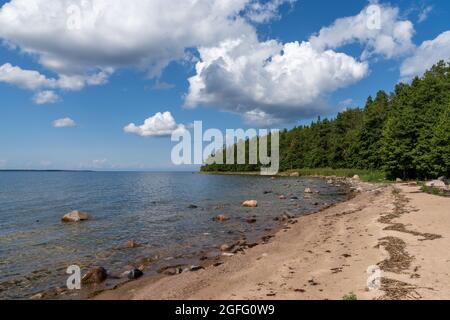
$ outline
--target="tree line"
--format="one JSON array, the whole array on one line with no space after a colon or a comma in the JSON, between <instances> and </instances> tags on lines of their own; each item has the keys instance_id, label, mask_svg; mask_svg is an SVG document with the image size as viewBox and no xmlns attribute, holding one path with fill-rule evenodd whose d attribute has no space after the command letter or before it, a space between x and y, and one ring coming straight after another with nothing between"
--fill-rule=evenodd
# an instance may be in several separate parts
<instances>
[{"instance_id":1,"label":"tree line","mask_svg":"<svg viewBox=\"0 0 450 320\"><path fill-rule=\"evenodd\" d=\"M333 119L319 119L308 125L295 127L290 130L283 130L280 134L280 171L307 168L332 168L336 169L349 168L373 170L383 170L388 178L417 179L435 178L441 176L450 176L450 62L441 61L435 65L422 76L414 78L410 84L398 83L391 95L379 90L374 98L369 96L364 108L348 109L340 113ZM236 172L255 171L260 169L260 165L247 165L209 164L202 167L202 171Z\"/></svg>"}]
</instances>

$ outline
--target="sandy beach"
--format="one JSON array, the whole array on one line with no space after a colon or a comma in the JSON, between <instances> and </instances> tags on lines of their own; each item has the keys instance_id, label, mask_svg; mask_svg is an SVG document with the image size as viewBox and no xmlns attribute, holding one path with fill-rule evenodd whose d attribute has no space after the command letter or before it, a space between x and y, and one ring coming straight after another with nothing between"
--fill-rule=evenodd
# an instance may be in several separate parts
<instances>
[{"instance_id":1,"label":"sandy beach","mask_svg":"<svg viewBox=\"0 0 450 320\"><path fill-rule=\"evenodd\" d=\"M450 299L450 253L448 247L450 232L450 199L423 193L418 187L406 184L384 185L358 183L361 192L350 200L315 214L301 217L281 230L267 242L230 257L223 257L224 263L219 266L211 266L196 272L187 272L174 276L157 279L146 278L126 284L114 290L103 292L94 299L140 299L144 300L163 299L291 299L295 300L316 299L342 300L344 296L353 293L359 300L370 299ZM380 270L379 288L368 289L368 281L378 266Z\"/></svg>"}]
</instances>

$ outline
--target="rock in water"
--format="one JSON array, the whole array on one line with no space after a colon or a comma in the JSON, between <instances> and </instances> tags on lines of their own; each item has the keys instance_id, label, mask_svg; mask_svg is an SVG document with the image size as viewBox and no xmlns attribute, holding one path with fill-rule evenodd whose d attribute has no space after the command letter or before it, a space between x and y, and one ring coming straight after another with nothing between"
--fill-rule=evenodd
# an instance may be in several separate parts
<instances>
[{"instance_id":1,"label":"rock in water","mask_svg":"<svg viewBox=\"0 0 450 320\"><path fill-rule=\"evenodd\" d=\"M258 206L258 202L255 200L248 200L242 203L244 204L242 204L244 207L255 208Z\"/></svg>"},{"instance_id":2,"label":"rock in water","mask_svg":"<svg viewBox=\"0 0 450 320\"><path fill-rule=\"evenodd\" d=\"M224 222L229 220L229 218L223 215L220 215L216 217L215 220L219 222Z\"/></svg>"},{"instance_id":3,"label":"rock in water","mask_svg":"<svg viewBox=\"0 0 450 320\"><path fill-rule=\"evenodd\" d=\"M138 243L133 240L129 240L126 244L125 247L131 249L136 248L140 246Z\"/></svg>"},{"instance_id":4,"label":"rock in water","mask_svg":"<svg viewBox=\"0 0 450 320\"><path fill-rule=\"evenodd\" d=\"M312 194L314 192L310 189L312 188L306 188L304 192L308 194Z\"/></svg>"},{"instance_id":5,"label":"rock in water","mask_svg":"<svg viewBox=\"0 0 450 320\"><path fill-rule=\"evenodd\" d=\"M76 210L64 215L64 217L62 219L63 222L78 222L88 220L90 219L89 215L85 213Z\"/></svg>"},{"instance_id":6,"label":"rock in water","mask_svg":"<svg viewBox=\"0 0 450 320\"><path fill-rule=\"evenodd\" d=\"M104 282L107 278L107 270L102 267L95 267L90 270L83 276L82 281L81 279L82 284L98 284Z\"/></svg>"},{"instance_id":7,"label":"rock in water","mask_svg":"<svg viewBox=\"0 0 450 320\"><path fill-rule=\"evenodd\" d=\"M254 218L248 218L246 221L247 223L252 224L256 223L258 221Z\"/></svg>"},{"instance_id":8,"label":"rock in water","mask_svg":"<svg viewBox=\"0 0 450 320\"><path fill-rule=\"evenodd\" d=\"M188 206L188 209L196 209L199 207L197 206L192 204Z\"/></svg>"},{"instance_id":9,"label":"rock in water","mask_svg":"<svg viewBox=\"0 0 450 320\"><path fill-rule=\"evenodd\" d=\"M135 270L131 270L128 274L128 279L133 280L137 279L143 276L144 275L142 271L138 269L133 269Z\"/></svg>"},{"instance_id":10,"label":"rock in water","mask_svg":"<svg viewBox=\"0 0 450 320\"><path fill-rule=\"evenodd\" d=\"M286 200L287 199L286 196L282 195L280 195L279 198L281 200Z\"/></svg>"}]
</instances>

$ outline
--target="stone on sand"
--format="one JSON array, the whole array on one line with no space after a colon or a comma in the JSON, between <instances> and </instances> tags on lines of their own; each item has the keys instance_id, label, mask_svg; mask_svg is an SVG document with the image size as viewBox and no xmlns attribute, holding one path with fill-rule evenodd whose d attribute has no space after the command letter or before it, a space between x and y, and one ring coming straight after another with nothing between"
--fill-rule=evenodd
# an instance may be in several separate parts
<instances>
[{"instance_id":1,"label":"stone on sand","mask_svg":"<svg viewBox=\"0 0 450 320\"><path fill-rule=\"evenodd\" d=\"M101 283L105 281L107 277L107 270L102 267L94 267L85 274L82 278L81 282L84 284L97 284Z\"/></svg>"}]
</instances>

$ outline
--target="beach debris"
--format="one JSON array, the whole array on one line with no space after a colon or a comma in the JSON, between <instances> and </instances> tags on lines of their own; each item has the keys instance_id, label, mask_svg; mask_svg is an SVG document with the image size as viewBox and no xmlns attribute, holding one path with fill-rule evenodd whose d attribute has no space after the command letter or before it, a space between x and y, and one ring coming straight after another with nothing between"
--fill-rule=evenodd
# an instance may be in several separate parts
<instances>
[{"instance_id":1,"label":"beach debris","mask_svg":"<svg viewBox=\"0 0 450 320\"><path fill-rule=\"evenodd\" d=\"M257 200L248 200L243 202L242 206L251 208L255 208L259 205L258 204Z\"/></svg>"},{"instance_id":2,"label":"beach debris","mask_svg":"<svg viewBox=\"0 0 450 320\"><path fill-rule=\"evenodd\" d=\"M98 284L104 282L107 278L107 270L102 267L95 267L90 270L83 276L81 280L82 284Z\"/></svg>"},{"instance_id":3,"label":"beach debris","mask_svg":"<svg viewBox=\"0 0 450 320\"><path fill-rule=\"evenodd\" d=\"M220 222L225 222L229 220L229 218L224 215L219 215L213 220Z\"/></svg>"},{"instance_id":4,"label":"beach debris","mask_svg":"<svg viewBox=\"0 0 450 320\"><path fill-rule=\"evenodd\" d=\"M89 215L87 213L81 212L77 210L75 210L63 216L62 221L65 222L76 222L85 221L90 219Z\"/></svg>"},{"instance_id":5,"label":"beach debris","mask_svg":"<svg viewBox=\"0 0 450 320\"><path fill-rule=\"evenodd\" d=\"M223 252L222 255L223 256L227 257L231 257L235 255L232 253L227 252Z\"/></svg>"},{"instance_id":6,"label":"beach debris","mask_svg":"<svg viewBox=\"0 0 450 320\"><path fill-rule=\"evenodd\" d=\"M252 224L257 222L258 221L254 218L247 218L246 221L247 223Z\"/></svg>"},{"instance_id":7,"label":"beach debris","mask_svg":"<svg viewBox=\"0 0 450 320\"><path fill-rule=\"evenodd\" d=\"M227 252L231 251L234 247L234 245L224 244L220 246L220 250L223 252Z\"/></svg>"},{"instance_id":8,"label":"beach debris","mask_svg":"<svg viewBox=\"0 0 450 320\"><path fill-rule=\"evenodd\" d=\"M199 207L197 205L191 204L188 206L188 209L196 209Z\"/></svg>"},{"instance_id":9,"label":"beach debris","mask_svg":"<svg viewBox=\"0 0 450 320\"><path fill-rule=\"evenodd\" d=\"M312 194L313 192L311 188L305 188L304 193L308 194Z\"/></svg>"},{"instance_id":10,"label":"beach debris","mask_svg":"<svg viewBox=\"0 0 450 320\"><path fill-rule=\"evenodd\" d=\"M126 242L125 247L129 249L131 249L135 248L140 247L140 244L139 244L133 240L130 240Z\"/></svg>"},{"instance_id":11,"label":"beach debris","mask_svg":"<svg viewBox=\"0 0 450 320\"><path fill-rule=\"evenodd\" d=\"M145 274L139 269L134 269L130 271L129 271L127 275L128 279L133 280L137 279L143 276Z\"/></svg>"},{"instance_id":12,"label":"beach debris","mask_svg":"<svg viewBox=\"0 0 450 320\"><path fill-rule=\"evenodd\" d=\"M299 177L300 176L299 172L294 172L290 174L290 177Z\"/></svg>"}]
</instances>

